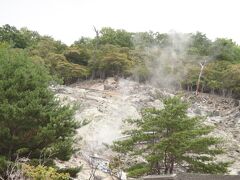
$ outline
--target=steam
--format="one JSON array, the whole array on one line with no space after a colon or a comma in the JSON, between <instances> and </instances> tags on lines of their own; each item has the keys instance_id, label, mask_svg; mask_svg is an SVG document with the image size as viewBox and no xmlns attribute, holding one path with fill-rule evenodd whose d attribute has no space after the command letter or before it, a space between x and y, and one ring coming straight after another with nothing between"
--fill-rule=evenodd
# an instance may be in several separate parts
<instances>
[{"instance_id":1,"label":"steam","mask_svg":"<svg viewBox=\"0 0 240 180\"><path fill-rule=\"evenodd\" d=\"M186 61L186 52L188 47L191 42L191 35L187 34L177 33L172 31L168 35L168 43L162 47L154 44L144 48L144 53L146 53L150 59L146 60L144 65L147 69L149 76L148 82L152 85L158 87L170 89L177 89L181 88L181 82L184 78L187 72L187 68L185 67ZM133 41L138 44L139 37ZM135 78L139 75L134 74Z\"/></svg>"}]
</instances>

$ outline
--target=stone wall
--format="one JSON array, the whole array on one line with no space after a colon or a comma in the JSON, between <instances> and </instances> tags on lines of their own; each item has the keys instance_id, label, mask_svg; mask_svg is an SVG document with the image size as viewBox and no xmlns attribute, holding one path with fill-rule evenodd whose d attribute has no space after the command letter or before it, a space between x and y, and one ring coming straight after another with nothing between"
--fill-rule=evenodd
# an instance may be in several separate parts
<instances>
[{"instance_id":1,"label":"stone wall","mask_svg":"<svg viewBox=\"0 0 240 180\"><path fill-rule=\"evenodd\" d=\"M142 178L144 179L142 180L176 180L176 175L168 175L170 176L166 175L161 175L163 176L157 175L150 175Z\"/></svg>"},{"instance_id":2,"label":"stone wall","mask_svg":"<svg viewBox=\"0 0 240 180\"><path fill-rule=\"evenodd\" d=\"M176 180L240 180L240 175L210 175L196 174L192 174L180 173L182 174L178 174Z\"/></svg>"},{"instance_id":3,"label":"stone wall","mask_svg":"<svg viewBox=\"0 0 240 180\"><path fill-rule=\"evenodd\" d=\"M240 175L214 175L200 174L196 174L180 173L180 174L168 176L156 176L158 175L151 176L147 176L142 179L144 180L240 180Z\"/></svg>"}]
</instances>

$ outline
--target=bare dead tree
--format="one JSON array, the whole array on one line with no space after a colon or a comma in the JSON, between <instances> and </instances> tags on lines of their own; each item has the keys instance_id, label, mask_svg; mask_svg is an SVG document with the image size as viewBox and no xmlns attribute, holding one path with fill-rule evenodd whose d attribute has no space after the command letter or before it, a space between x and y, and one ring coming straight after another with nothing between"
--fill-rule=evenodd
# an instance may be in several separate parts
<instances>
[{"instance_id":1,"label":"bare dead tree","mask_svg":"<svg viewBox=\"0 0 240 180\"><path fill-rule=\"evenodd\" d=\"M95 45L93 53L93 58L96 62L96 52L98 49L99 44L98 46L99 42L99 32L94 25L93 28L96 34L95 38L96 37ZM94 71L93 70L91 79L95 78L95 76L96 72Z\"/></svg>"},{"instance_id":2,"label":"bare dead tree","mask_svg":"<svg viewBox=\"0 0 240 180\"><path fill-rule=\"evenodd\" d=\"M4 176L0 175L0 180L6 180L7 177L7 180L8 180L25 179L22 169L21 171L21 164L29 161L29 157L31 153L28 153L30 154L26 157L24 157L20 158L18 154L14 161L15 162L7 162L7 164L6 171ZM42 151L40 154L39 160L39 164L41 165L45 165L54 154L55 153L46 154L46 153ZM5 179L4 177L5 175Z\"/></svg>"},{"instance_id":3,"label":"bare dead tree","mask_svg":"<svg viewBox=\"0 0 240 180\"><path fill-rule=\"evenodd\" d=\"M91 169L89 180L95 180L96 176L95 174L98 168L99 164L100 163L95 163L93 159L90 157L87 161Z\"/></svg>"},{"instance_id":4,"label":"bare dead tree","mask_svg":"<svg viewBox=\"0 0 240 180\"><path fill-rule=\"evenodd\" d=\"M23 172L20 167L21 165L21 163L28 161L28 158L19 158L18 154L14 162L9 162L8 161L6 170L5 175L5 179L4 177L0 175L0 180L12 180L21 179L25 179L24 176Z\"/></svg>"},{"instance_id":5,"label":"bare dead tree","mask_svg":"<svg viewBox=\"0 0 240 180\"><path fill-rule=\"evenodd\" d=\"M98 45L99 41L98 43L99 39L99 32L94 25L93 28L96 34L96 40L95 49L96 51L98 49Z\"/></svg>"},{"instance_id":6,"label":"bare dead tree","mask_svg":"<svg viewBox=\"0 0 240 180\"><path fill-rule=\"evenodd\" d=\"M88 154L82 153L82 156L84 160L88 165L90 169L90 175L88 179L89 180L94 180L96 179L96 175L95 175L99 165L99 163L95 162L91 156L87 153ZM91 153L89 154L94 154L90 151Z\"/></svg>"},{"instance_id":7,"label":"bare dead tree","mask_svg":"<svg viewBox=\"0 0 240 180\"><path fill-rule=\"evenodd\" d=\"M196 90L195 94L198 95L199 93L200 82L202 75L206 62L206 60L204 60L204 63L199 63L200 67L201 67L200 72L198 78L198 80L196 85L196 87L197 85Z\"/></svg>"}]
</instances>

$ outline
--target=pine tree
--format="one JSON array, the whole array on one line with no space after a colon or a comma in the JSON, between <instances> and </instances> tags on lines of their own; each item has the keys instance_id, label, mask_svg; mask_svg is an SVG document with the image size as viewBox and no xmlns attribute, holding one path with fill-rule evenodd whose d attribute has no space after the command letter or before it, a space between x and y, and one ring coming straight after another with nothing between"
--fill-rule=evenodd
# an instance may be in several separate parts
<instances>
[{"instance_id":1,"label":"pine tree","mask_svg":"<svg viewBox=\"0 0 240 180\"><path fill-rule=\"evenodd\" d=\"M0 174L4 169L5 161L14 161L16 157L27 157L31 159L38 159L44 157L49 157L49 159L58 158L62 160L66 160L69 159L74 150L72 146L73 142L73 136L77 127L77 125L73 117L74 113L74 108L61 105L49 88L50 83L52 80L48 72L43 66L34 64L22 51L4 48L0 48L0 130Z\"/></svg>"},{"instance_id":2,"label":"pine tree","mask_svg":"<svg viewBox=\"0 0 240 180\"><path fill-rule=\"evenodd\" d=\"M164 101L165 109L159 110L153 108L144 110L142 114L142 119L136 120L129 120L129 122L135 125L136 129L126 132L129 136L129 138L114 143L113 148L117 152L122 153L136 160L134 157L143 157L144 161L136 163L128 169L129 176L138 176L146 174L171 174L179 170L187 172L206 173L223 173L227 172L228 163L218 162L218 163L214 161L216 155L223 153L222 149L217 146L221 141L217 138L208 135L213 129L212 127L204 125L200 117L188 117L187 114L188 105L180 100L177 96L172 98L169 98Z\"/></svg>"}]
</instances>

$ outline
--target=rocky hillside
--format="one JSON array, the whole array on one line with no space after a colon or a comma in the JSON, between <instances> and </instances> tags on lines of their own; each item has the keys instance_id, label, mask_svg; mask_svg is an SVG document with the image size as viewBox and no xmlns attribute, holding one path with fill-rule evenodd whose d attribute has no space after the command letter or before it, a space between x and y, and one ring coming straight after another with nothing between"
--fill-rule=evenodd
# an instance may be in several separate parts
<instances>
[{"instance_id":1,"label":"rocky hillside","mask_svg":"<svg viewBox=\"0 0 240 180\"><path fill-rule=\"evenodd\" d=\"M149 107L164 108L161 99L167 96L172 96L176 94L162 89L158 89L148 85L141 84L128 80L121 79L117 81L112 78L110 78L105 81L88 81L75 84L71 86L58 86L51 88L57 93L57 97L64 103L75 103L79 104L79 109L76 114L76 118L79 122L85 125L78 129L76 140L76 148L80 148L80 151L74 155L70 161L66 163L58 162L59 167L68 166L75 167L83 164L83 170L79 174L78 179L87 179L94 174L101 179L112 179L108 169L108 164L112 154L108 147L113 141L123 137L122 132L127 129L132 128L125 125L124 120L131 118L139 118L141 109L145 107ZM224 98L207 94L202 94L197 97L192 93L181 92L183 99L187 100L192 105L189 109L189 115L193 116L198 115L206 116L206 123L216 126L216 130L213 134L224 139L226 143L224 145L228 154L218 158L234 161L230 169L232 174L237 174L240 170L240 158L239 154L240 150L239 146L240 138L240 121L239 102L229 98ZM123 173L122 179L125 178Z\"/></svg>"}]
</instances>

